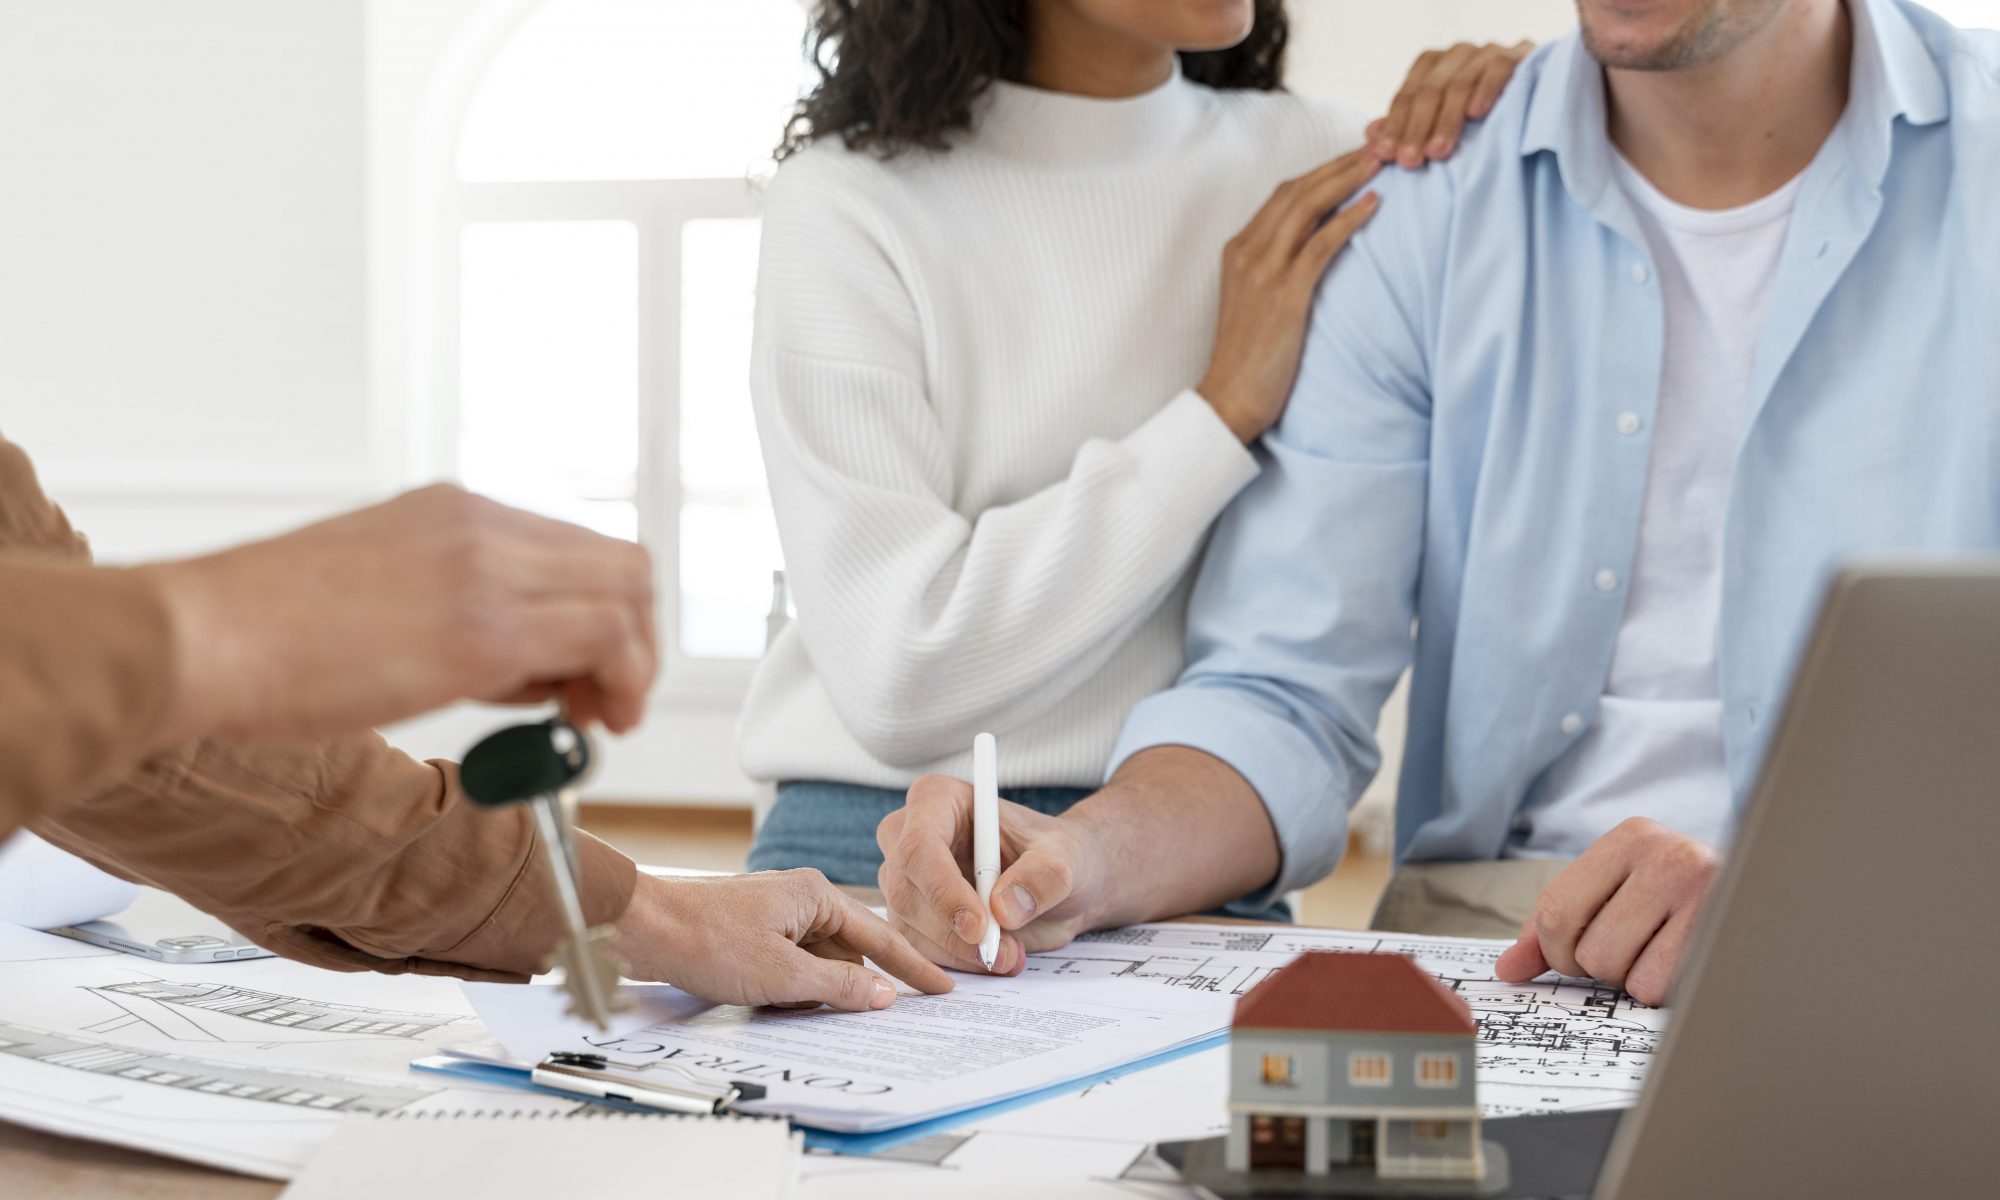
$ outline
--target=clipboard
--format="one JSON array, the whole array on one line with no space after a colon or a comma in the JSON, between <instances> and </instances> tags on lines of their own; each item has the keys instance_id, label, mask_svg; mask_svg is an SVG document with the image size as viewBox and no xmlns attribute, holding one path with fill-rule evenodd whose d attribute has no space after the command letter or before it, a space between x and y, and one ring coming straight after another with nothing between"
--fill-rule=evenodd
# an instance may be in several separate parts
<instances>
[{"instance_id":1,"label":"clipboard","mask_svg":"<svg viewBox=\"0 0 2000 1200\"><path fill-rule=\"evenodd\" d=\"M482 1083L575 1098L625 1111L738 1113L737 1105L763 1098L761 1085L733 1081L721 1085L687 1075L685 1080L659 1077L657 1066L649 1066L643 1077L606 1058L604 1067L575 1063L575 1059L603 1059L596 1055L559 1054L532 1066L492 1059L437 1055L415 1059L410 1067ZM1110 1069L995 1102L975 1106L892 1129L866 1133L842 1133L794 1124L804 1135L806 1148L854 1156L867 1156L947 1130L1087 1088L1226 1044L1227 1032L1180 1046Z\"/></svg>"}]
</instances>

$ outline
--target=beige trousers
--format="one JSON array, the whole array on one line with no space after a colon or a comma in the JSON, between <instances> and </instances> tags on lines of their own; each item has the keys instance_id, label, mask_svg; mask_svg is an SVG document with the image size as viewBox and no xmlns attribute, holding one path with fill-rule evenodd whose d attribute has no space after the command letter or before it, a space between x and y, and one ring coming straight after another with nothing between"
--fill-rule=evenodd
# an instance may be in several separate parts
<instances>
[{"instance_id":1,"label":"beige trousers","mask_svg":"<svg viewBox=\"0 0 2000 1200\"><path fill-rule=\"evenodd\" d=\"M1371 927L1378 931L1465 937L1513 938L1519 933L1541 892L1573 859L1511 859L1491 861L1406 864L1393 875L1375 911Z\"/></svg>"}]
</instances>

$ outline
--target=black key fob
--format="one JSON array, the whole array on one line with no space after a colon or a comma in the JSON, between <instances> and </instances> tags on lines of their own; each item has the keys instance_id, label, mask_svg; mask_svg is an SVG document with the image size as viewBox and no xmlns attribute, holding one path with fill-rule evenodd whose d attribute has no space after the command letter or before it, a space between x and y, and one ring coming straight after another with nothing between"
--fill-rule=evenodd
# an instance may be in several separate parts
<instances>
[{"instance_id":1,"label":"black key fob","mask_svg":"<svg viewBox=\"0 0 2000 1200\"><path fill-rule=\"evenodd\" d=\"M504 728L479 741L465 755L459 772L466 796L483 807L500 807L559 792L580 780L590 766L589 741L571 724L559 717L547 721Z\"/></svg>"}]
</instances>

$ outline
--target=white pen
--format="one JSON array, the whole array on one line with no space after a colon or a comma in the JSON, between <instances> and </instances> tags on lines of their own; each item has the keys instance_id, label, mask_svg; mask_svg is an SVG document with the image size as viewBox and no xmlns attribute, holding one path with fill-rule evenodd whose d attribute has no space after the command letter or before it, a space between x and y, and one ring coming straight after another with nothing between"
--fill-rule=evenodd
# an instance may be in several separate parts
<instances>
[{"instance_id":1,"label":"white pen","mask_svg":"<svg viewBox=\"0 0 2000 1200\"><path fill-rule=\"evenodd\" d=\"M986 910L987 923L979 944L980 960L989 971L996 965L1000 947L1000 925L992 912L991 895L1000 870L999 803L997 772L997 744L992 734L983 732L976 735L973 750L973 848L974 880L981 906Z\"/></svg>"}]
</instances>

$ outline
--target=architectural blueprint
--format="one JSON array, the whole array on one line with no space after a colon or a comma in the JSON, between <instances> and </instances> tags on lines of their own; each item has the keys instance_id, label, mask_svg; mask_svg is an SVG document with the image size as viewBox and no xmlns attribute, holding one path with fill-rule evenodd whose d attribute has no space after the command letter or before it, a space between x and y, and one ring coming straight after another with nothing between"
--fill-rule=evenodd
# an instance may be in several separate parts
<instances>
[{"instance_id":1,"label":"architectural blueprint","mask_svg":"<svg viewBox=\"0 0 2000 1200\"><path fill-rule=\"evenodd\" d=\"M1641 1004L1620 991L1587 981L1549 977L1526 985L1495 981L1491 967L1508 944L1505 940L1440 938L1273 926L1162 924L1085 934L1065 949L1029 958L1027 973L1144 978L1175 987L1240 995L1301 952L1313 951L1406 953L1468 1004L1478 1029L1480 1090L1488 1116L1623 1106L1635 1098L1664 1029L1665 1014Z\"/></svg>"},{"instance_id":2,"label":"architectural blueprint","mask_svg":"<svg viewBox=\"0 0 2000 1200\"><path fill-rule=\"evenodd\" d=\"M276 959L195 965L164 964L8 926L0 936L0 1118L57 1132L116 1142L277 1179L295 1174L347 1113L475 1109L570 1110L577 1104L510 1090L492 1090L416 1077L408 1068L409 1060L486 1036L453 980L426 977L334 973Z\"/></svg>"}]
</instances>

